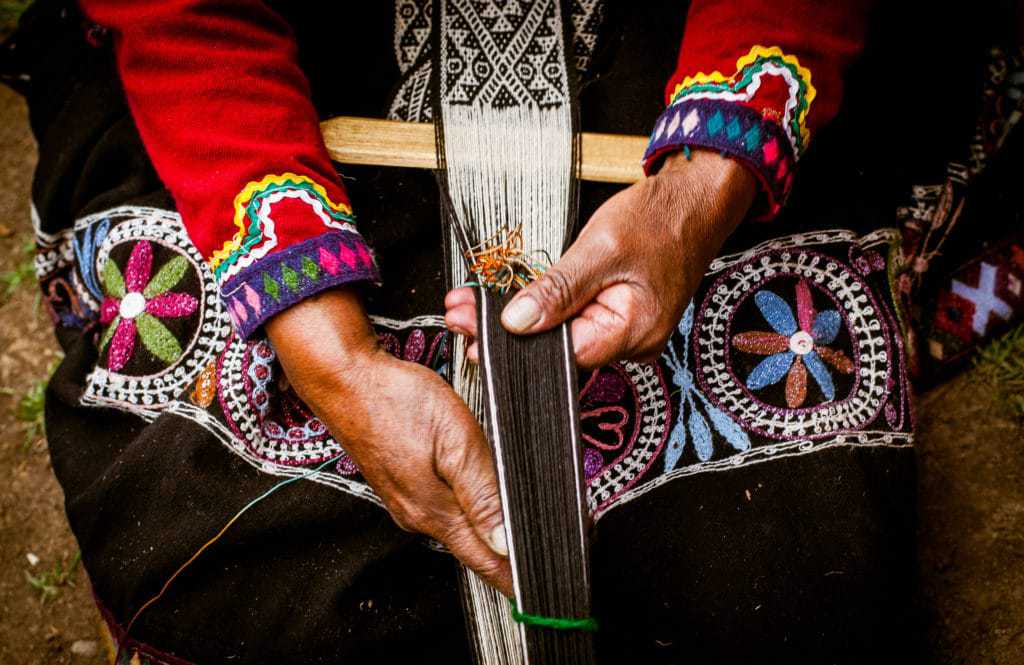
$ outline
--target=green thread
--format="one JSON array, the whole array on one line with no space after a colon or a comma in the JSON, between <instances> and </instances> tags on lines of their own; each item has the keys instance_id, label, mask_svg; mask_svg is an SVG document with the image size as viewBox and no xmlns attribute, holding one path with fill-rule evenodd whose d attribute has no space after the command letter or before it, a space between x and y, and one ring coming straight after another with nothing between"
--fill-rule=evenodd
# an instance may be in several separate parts
<instances>
[{"instance_id":1,"label":"green thread","mask_svg":"<svg viewBox=\"0 0 1024 665\"><path fill-rule=\"evenodd\" d=\"M178 284L186 273L189 265L188 261L184 256L178 255L167 262L148 283L143 292L144 297L150 299L169 290Z\"/></svg>"},{"instance_id":2,"label":"green thread","mask_svg":"<svg viewBox=\"0 0 1024 665\"><path fill-rule=\"evenodd\" d=\"M263 287L265 292L272 297L275 301L279 301L280 289L280 285L267 273L263 273Z\"/></svg>"},{"instance_id":3,"label":"green thread","mask_svg":"<svg viewBox=\"0 0 1024 665\"><path fill-rule=\"evenodd\" d=\"M264 218L260 211L264 199L277 192L303 190L320 202L322 211L329 215L332 219L343 224L355 224L355 216L334 209L333 203L316 191L314 183L299 179L286 178L279 182L271 182L262 189L252 193L251 197L245 208L245 215L249 222L245 230L246 235L239 247L234 249L230 253L214 271L214 276L218 279L243 257L264 240Z\"/></svg>"},{"instance_id":4,"label":"green thread","mask_svg":"<svg viewBox=\"0 0 1024 665\"><path fill-rule=\"evenodd\" d=\"M120 270L112 258L108 258L102 272L102 278L108 295L112 298L124 298L126 291L124 279Z\"/></svg>"},{"instance_id":5,"label":"green thread","mask_svg":"<svg viewBox=\"0 0 1024 665\"><path fill-rule=\"evenodd\" d=\"M143 345L152 354L169 365L177 361L183 353L182 349L178 341L170 330L153 315L146 313L141 313L134 320L137 329Z\"/></svg>"},{"instance_id":6,"label":"green thread","mask_svg":"<svg viewBox=\"0 0 1024 665\"><path fill-rule=\"evenodd\" d=\"M319 277L319 268L313 260L306 256L302 257L301 267L303 274L312 281L317 281Z\"/></svg>"},{"instance_id":7,"label":"green thread","mask_svg":"<svg viewBox=\"0 0 1024 665\"><path fill-rule=\"evenodd\" d=\"M596 621L593 617L579 618L571 618L549 617L520 612L514 600L510 598L509 601L513 618L516 622L531 626L547 628L558 630L580 630L594 633L599 628Z\"/></svg>"},{"instance_id":8,"label":"green thread","mask_svg":"<svg viewBox=\"0 0 1024 665\"><path fill-rule=\"evenodd\" d=\"M281 273L282 280L289 289L294 292L299 288L299 274L286 264L282 264Z\"/></svg>"},{"instance_id":9,"label":"green thread","mask_svg":"<svg viewBox=\"0 0 1024 665\"><path fill-rule=\"evenodd\" d=\"M682 149L686 160L688 161L692 161L692 159L691 150L689 145L683 145Z\"/></svg>"},{"instance_id":10,"label":"green thread","mask_svg":"<svg viewBox=\"0 0 1024 665\"><path fill-rule=\"evenodd\" d=\"M798 89L796 95L797 107L793 110L789 124L789 129L796 143L795 148L798 155L803 149L804 139L800 121L806 114L810 105L807 96L809 88L808 81L803 78L797 65L785 61L784 57L776 55L765 56L761 55L752 63L741 70L742 77L734 81L695 83L676 92L670 105L675 105L685 98L704 92L737 92L749 88L755 76L763 72L766 62L790 70L793 80L798 81ZM715 134L717 129L710 133Z\"/></svg>"},{"instance_id":11,"label":"green thread","mask_svg":"<svg viewBox=\"0 0 1024 665\"><path fill-rule=\"evenodd\" d=\"M112 321L104 333L99 343L98 350L102 352L107 346L111 340L117 328L120 324L122 319L118 314Z\"/></svg>"}]
</instances>

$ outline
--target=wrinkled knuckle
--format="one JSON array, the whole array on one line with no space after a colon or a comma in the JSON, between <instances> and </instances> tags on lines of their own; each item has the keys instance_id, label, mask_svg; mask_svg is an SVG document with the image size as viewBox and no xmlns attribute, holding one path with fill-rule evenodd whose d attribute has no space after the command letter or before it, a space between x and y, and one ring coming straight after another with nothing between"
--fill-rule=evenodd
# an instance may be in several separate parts
<instances>
[{"instance_id":1,"label":"wrinkled knuckle","mask_svg":"<svg viewBox=\"0 0 1024 665\"><path fill-rule=\"evenodd\" d=\"M502 574L504 568L504 564L501 560L495 559L489 559L475 566L475 569L477 573L486 579L494 580L499 578Z\"/></svg>"},{"instance_id":2,"label":"wrinkled knuckle","mask_svg":"<svg viewBox=\"0 0 1024 665\"><path fill-rule=\"evenodd\" d=\"M467 451L463 438L455 436L450 428L445 427L439 431L435 444L435 467L438 475L450 482L461 474L466 465Z\"/></svg>"},{"instance_id":3,"label":"wrinkled knuckle","mask_svg":"<svg viewBox=\"0 0 1024 665\"><path fill-rule=\"evenodd\" d=\"M469 492L469 506L467 510L467 515L472 523L479 525L487 525L499 522L502 510L498 492L498 488L488 483L481 482Z\"/></svg>"},{"instance_id":4,"label":"wrinkled knuckle","mask_svg":"<svg viewBox=\"0 0 1024 665\"><path fill-rule=\"evenodd\" d=\"M562 269L552 268L545 273L542 279L536 283L536 291L543 300L558 309L564 309L571 306L575 290L572 279Z\"/></svg>"}]
</instances>

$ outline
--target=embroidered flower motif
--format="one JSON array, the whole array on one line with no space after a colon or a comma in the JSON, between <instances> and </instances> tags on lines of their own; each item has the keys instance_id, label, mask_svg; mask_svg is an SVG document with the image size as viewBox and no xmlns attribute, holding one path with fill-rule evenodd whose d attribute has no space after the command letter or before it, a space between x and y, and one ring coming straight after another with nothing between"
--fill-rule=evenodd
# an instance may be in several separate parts
<instances>
[{"instance_id":1,"label":"embroidered flower motif","mask_svg":"<svg viewBox=\"0 0 1024 665\"><path fill-rule=\"evenodd\" d=\"M692 301L688 306L678 326L683 349L682 357L677 353L672 343L668 344L664 358L672 374L672 380L681 394L677 421L671 432L664 459L664 473L670 472L676 467L689 439L700 462L708 462L714 452L712 440L712 427L737 453L749 450L751 446L749 435L733 420L710 402L695 384L693 373L689 366L689 337L693 327L694 305ZM703 407L704 415L698 405ZM683 416L688 411L688 417Z\"/></svg>"},{"instance_id":2,"label":"embroidered flower motif","mask_svg":"<svg viewBox=\"0 0 1024 665\"><path fill-rule=\"evenodd\" d=\"M752 369L746 380L746 386L751 390L758 390L778 382L786 376L785 396L787 405L791 408L801 407L807 399L807 373L811 374L827 401L835 400L835 385L826 363L843 374L851 374L854 369L852 361L841 351L827 347L838 335L842 321L839 312L832 309L816 312L807 280L800 280L796 286L797 317L788 304L772 291L764 289L755 294L754 299L759 310L774 332L753 331L737 334L732 341L734 347L743 352L768 356Z\"/></svg>"},{"instance_id":3,"label":"embroidered flower motif","mask_svg":"<svg viewBox=\"0 0 1024 665\"><path fill-rule=\"evenodd\" d=\"M178 360L183 352L179 342L159 319L185 317L194 313L199 302L190 294L170 292L182 279L188 268L188 260L179 254L163 265L156 275L152 276L153 249L149 241L143 240L134 245L123 276L114 259L108 259L103 269L102 277L106 295L101 307L101 322L109 325L100 342L100 352L109 345L107 369L115 372L120 371L133 356L137 335L148 351L168 365Z\"/></svg>"}]
</instances>

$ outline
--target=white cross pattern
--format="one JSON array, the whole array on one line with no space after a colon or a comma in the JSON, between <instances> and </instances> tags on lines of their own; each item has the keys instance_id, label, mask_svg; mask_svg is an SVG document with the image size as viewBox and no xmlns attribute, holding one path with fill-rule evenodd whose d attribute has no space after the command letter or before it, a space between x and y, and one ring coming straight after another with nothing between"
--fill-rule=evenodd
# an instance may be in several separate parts
<instances>
[{"instance_id":1,"label":"white cross pattern","mask_svg":"<svg viewBox=\"0 0 1024 665\"><path fill-rule=\"evenodd\" d=\"M974 304L974 313L972 321L973 330L979 335L983 336L987 329L990 316L992 313L1005 320L1009 320L1013 313L1013 308L995 294L997 270L996 266L982 262L979 280L977 287L971 287L957 280L952 281L952 292Z\"/></svg>"}]
</instances>

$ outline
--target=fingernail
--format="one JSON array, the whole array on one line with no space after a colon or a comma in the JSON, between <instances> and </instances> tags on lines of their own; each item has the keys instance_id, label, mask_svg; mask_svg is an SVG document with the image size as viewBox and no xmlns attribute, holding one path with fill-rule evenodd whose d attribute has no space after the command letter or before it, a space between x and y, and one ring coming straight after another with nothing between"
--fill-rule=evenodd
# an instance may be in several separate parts
<instances>
[{"instance_id":1,"label":"fingernail","mask_svg":"<svg viewBox=\"0 0 1024 665\"><path fill-rule=\"evenodd\" d=\"M536 301L526 295L513 301L504 309L501 319L504 326L508 329L514 332L524 332L538 322L542 314L540 308Z\"/></svg>"},{"instance_id":2,"label":"fingernail","mask_svg":"<svg viewBox=\"0 0 1024 665\"><path fill-rule=\"evenodd\" d=\"M493 550L502 556L508 557L508 551L504 524L500 524L491 531L490 538L490 545Z\"/></svg>"}]
</instances>

